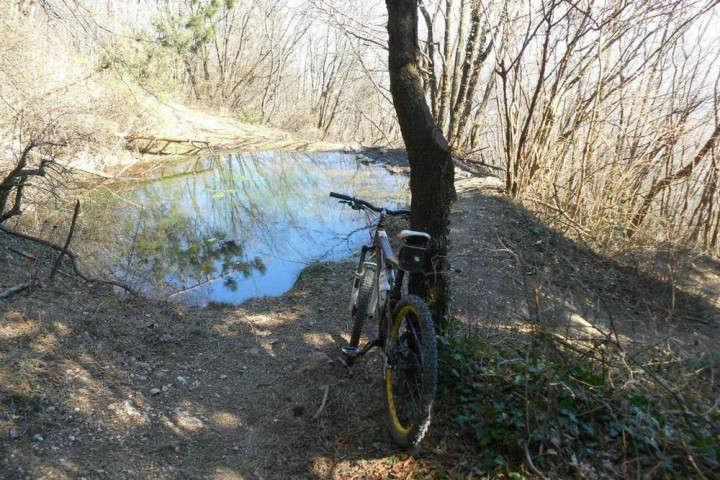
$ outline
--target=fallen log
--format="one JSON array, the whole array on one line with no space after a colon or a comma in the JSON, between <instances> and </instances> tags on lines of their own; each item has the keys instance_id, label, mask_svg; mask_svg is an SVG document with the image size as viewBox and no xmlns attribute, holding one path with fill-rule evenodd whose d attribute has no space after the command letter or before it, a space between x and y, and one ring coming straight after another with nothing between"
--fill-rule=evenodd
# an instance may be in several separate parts
<instances>
[{"instance_id":1,"label":"fallen log","mask_svg":"<svg viewBox=\"0 0 720 480\"><path fill-rule=\"evenodd\" d=\"M21 284L14 286L0 292L0 299L6 299L13 295L22 291L30 287L30 283L21 283Z\"/></svg>"}]
</instances>

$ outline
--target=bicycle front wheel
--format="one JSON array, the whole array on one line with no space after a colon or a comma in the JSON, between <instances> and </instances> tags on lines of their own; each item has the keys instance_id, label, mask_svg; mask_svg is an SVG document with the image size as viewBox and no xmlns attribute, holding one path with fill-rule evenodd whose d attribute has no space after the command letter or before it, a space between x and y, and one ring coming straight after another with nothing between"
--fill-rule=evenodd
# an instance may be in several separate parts
<instances>
[{"instance_id":1,"label":"bicycle front wheel","mask_svg":"<svg viewBox=\"0 0 720 480\"><path fill-rule=\"evenodd\" d=\"M407 295L401 299L394 310L391 320L391 325L385 348L384 385L387 422L392 439L399 445L406 448L414 447L422 440L429 426L437 381L437 351L435 331L430 311L426 303L419 296Z\"/></svg>"},{"instance_id":2,"label":"bicycle front wheel","mask_svg":"<svg viewBox=\"0 0 720 480\"><path fill-rule=\"evenodd\" d=\"M350 342L351 348L357 348L359 343L365 321L372 312L373 306L373 288L375 279L376 265L374 261L374 256L369 256L365 261L358 265L353 285L350 310L353 323Z\"/></svg>"}]
</instances>

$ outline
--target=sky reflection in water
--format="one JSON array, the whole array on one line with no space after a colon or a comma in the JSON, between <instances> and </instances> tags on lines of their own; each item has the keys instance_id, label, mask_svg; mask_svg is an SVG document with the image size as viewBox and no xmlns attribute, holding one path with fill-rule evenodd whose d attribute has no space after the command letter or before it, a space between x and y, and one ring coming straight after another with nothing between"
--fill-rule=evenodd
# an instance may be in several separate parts
<instances>
[{"instance_id":1,"label":"sky reflection in water","mask_svg":"<svg viewBox=\"0 0 720 480\"><path fill-rule=\"evenodd\" d=\"M290 288L303 268L313 261L337 260L350 256L369 236L366 216L328 197L330 190L362 197L372 202L393 208L407 205L407 177L390 174L383 166L360 164L354 155L335 152L306 154L265 152L205 160L200 173L151 182L124 194L125 204L115 212L123 217L127 239L125 259L115 268L116 274L151 294L161 292L178 292L171 298L199 305L215 302L238 304L251 297L282 294Z\"/></svg>"}]
</instances>

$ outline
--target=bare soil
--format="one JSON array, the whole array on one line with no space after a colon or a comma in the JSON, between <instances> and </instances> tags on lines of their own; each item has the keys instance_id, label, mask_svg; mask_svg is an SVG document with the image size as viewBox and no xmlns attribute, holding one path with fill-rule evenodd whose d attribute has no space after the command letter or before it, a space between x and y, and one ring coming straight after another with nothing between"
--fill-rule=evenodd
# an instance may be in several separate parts
<instances>
[{"instance_id":1,"label":"bare soil","mask_svg":"<svg viewBox=\"0 0 720 480\"><path fill-rule=\"evenodd\" d=\"M67 274L0 302L0 478L146 478L283 479L288 478L361 479L445 477L463 457L461 441L454 434L442 401L436 405L436 417L421 451L410 453L395 450L384 430L379 360L376 352L349 370L337 359L338 348L348 340L347 302L351 262L308 266L292 290L281 297L254 299L236 308L199 309L123 296L104 286L89 285ZM548 230L532 216L494 191L492 181L466 177L458 182L459 199L454 208L452 226L452 276L455 314L469 333L496 337L509 330L520 331L535 317L542 316L564 335L603 335L612 325L627 345L672 336L689 351L711 351L719 336L718 276L720 265L713 259L685 263L693 271L672 276L656 265L657 255L620 261L604 258ZM0 233L0 291L36 276L45 279L52 255L34 245Z\"/></svg>"}]
</instances>

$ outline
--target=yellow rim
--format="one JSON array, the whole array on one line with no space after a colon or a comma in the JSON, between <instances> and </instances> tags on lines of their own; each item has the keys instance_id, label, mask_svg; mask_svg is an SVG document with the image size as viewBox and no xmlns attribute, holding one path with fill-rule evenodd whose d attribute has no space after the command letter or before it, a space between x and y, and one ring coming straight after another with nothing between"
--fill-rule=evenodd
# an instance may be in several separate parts
<instances>
[{"instance_id":1,"label":"yellow rim","mask_svg":"<svg viewBox=\"0 0 720 480\"><path fill-rule=\"evenodd\" d=\"M406 435L410 429L402 425L398 417L394 398L393 385L393 371L389 368L385 368L385 386L389 412L391 421L394 429L402 435ZM397 313L394 319L393 327L390 333L390 342L394 342L397 338L400 326L407 313L411 312L415 313L412 305L406 305Z\"/></svg>"}]
</instances>

